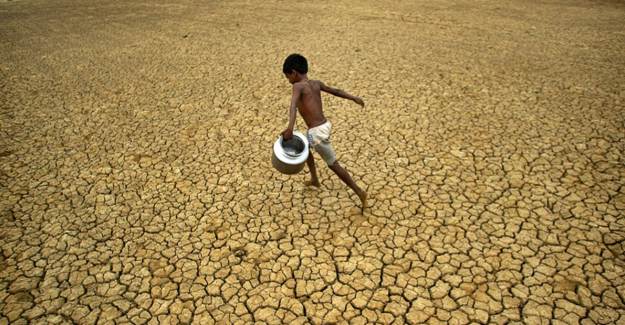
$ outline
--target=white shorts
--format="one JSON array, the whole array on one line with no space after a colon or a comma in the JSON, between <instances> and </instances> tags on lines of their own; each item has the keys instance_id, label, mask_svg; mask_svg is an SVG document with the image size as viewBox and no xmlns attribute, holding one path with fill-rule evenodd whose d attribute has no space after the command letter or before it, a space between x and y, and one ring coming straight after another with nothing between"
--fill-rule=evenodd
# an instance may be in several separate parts
<instances>
[{"instance_id":1,"label":"white shorts","mask_svg":"<svg viewBox=\"0 0 625 325\"><path fill-rule=\"evenodd\" d=\"M328 120L325 123L316 127L308 129L307 133L307 137L309 142L310 147L315 149L316 152L319 153L322 158L326 163L329 166L333 165L336 161L336 155L330 142L330 137L332 124Z\"/></svg>"}]
</instances>

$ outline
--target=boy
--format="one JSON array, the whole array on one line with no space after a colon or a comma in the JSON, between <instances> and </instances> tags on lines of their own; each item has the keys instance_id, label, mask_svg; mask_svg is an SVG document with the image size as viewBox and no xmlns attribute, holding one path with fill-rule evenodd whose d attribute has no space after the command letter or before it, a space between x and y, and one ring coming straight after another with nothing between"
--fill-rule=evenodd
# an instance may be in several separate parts
<instances>
[{"instance_id":1,"label":"boy","mask_svg":"<svg viewBox=\"0 0 625 325\"><path fill-rule=\"evenodd\" d=\"M311 151L308 157L307 164L311 174L311 180L305 184L317 187L320 186L312 153L312 147L320 155L332 171L347 185L356 193L361 201L361 212L365 209L367 193L357 186L347 171L340 166L329 140L331 128L331 123L324 118L320 90L338 97L350 99L364 108L364 103L361 98L351 95L344 91L327 86L323 82L316 80L309 80L307 76L308 68L307 60L299 54L291 54L285 60L283 66L283 72L288 80L293 86L293 90L289 113L289 121L287 129L281 133L285 140L291 139L296 117L296 109L298 109L308 128L307 135Z\"/></svg>"}]
</instances>

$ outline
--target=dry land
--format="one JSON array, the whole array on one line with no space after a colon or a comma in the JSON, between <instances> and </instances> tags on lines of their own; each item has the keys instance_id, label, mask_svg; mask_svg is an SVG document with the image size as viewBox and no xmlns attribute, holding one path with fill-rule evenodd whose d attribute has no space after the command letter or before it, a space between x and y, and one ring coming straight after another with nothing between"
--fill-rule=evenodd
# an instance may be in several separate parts
<instances>
[{"instance_id":1,"label":"dry land","mask_svg":"<svg viewBox=\"0 0 625 325\"><path fill-rule=\"evenodd\" d=\"M31 0L0 2L0 324L100 323L295 324L432 323L625 324L625 4L618 1L368 1L118 1ZM303 53L310 61L310 76L363 97L367 107L325 95L325 113L334 124L333 143L341 162L369 192L370 203L361 216L356 196L317 158L322 184L318 190L304 187L308 175L283 176L270 167L271 144L286 126L291 87L280 71L283 59L291 52Z\"/></svg>"}]
</instances>

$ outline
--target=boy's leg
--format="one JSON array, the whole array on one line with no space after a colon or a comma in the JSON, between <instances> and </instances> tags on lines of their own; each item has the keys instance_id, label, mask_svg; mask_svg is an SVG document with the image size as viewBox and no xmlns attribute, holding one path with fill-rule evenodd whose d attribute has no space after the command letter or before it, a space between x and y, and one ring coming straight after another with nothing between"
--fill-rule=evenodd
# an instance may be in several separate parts
<instances>
[{"instance_id":1,"label":"boy's leg","mask_svg":"<svg viewBox=\"0 0 625 325\"><path fill-rule=\"evenodd\" d=\"M338 161L336 161L331 165L329 165L329 168L347 185L357 194L361 201L361 213L364 209L366 204L367 193L360 188L353 180L347 171L340 165Z\"/></svg>"},{"instance_id":2,"label":"boy's leg","mask_svg":"<svg viewBox=\"0 0 625 325\"><path fill-rule=\"evenodd\" d=\"M311 150L307 159L307 165L309 169L311 176L311 180L306 182L306 185L312 186L319 187L320 185L317 174L313 155Z\"/></svg>"}]
</instances>

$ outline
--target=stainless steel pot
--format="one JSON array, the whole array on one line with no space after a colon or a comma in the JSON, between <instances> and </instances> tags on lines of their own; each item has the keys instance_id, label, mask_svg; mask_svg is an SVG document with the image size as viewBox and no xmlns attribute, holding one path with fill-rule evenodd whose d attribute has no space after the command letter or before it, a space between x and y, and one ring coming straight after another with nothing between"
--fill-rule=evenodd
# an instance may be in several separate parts
<instances>
[{"instance_id":1,"label":"stainless steel pot","mask_svg":"<svg viewBox=\"0 0 625 325\"><path fill-rule=\"evenodd\" d=\"M284 174L296 174L302 170L309 155L309 145L306 137L301 132L295 131L292 138L286 141L284 141L281 135L275 142L273 146L272 160L272 164L275 169Z\"/></svg>"}]
</instances>

